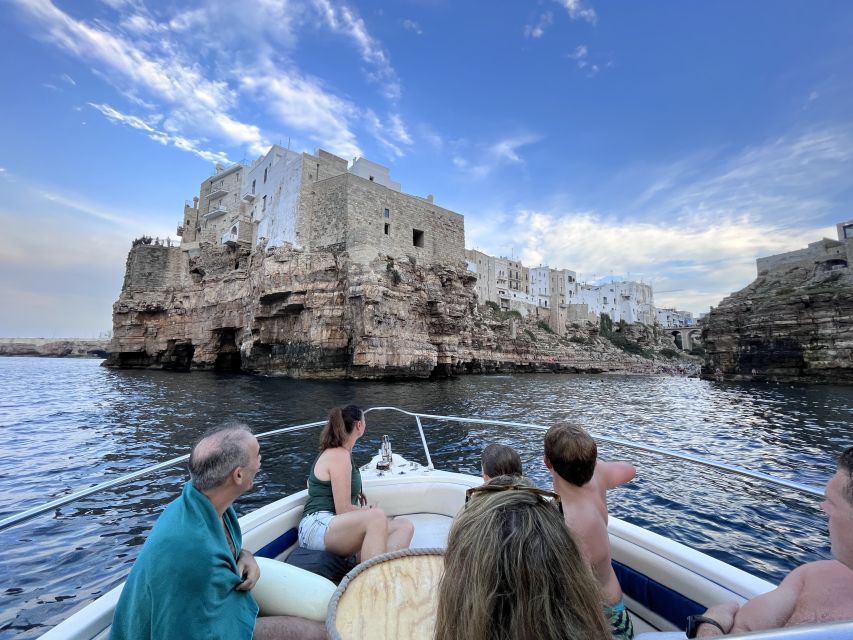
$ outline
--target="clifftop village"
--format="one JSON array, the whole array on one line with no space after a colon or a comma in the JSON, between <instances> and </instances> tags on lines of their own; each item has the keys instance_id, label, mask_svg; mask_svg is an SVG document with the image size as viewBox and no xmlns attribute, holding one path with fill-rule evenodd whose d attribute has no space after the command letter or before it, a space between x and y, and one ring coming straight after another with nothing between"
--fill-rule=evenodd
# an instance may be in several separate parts
<instances>
[{"instance_id":1,"label":"clifftop village","mask_svg":"<svg viewBox=\"0 0 853 640\"><path fill-rule=\"evenodd\" d=\"M215 174L204 180L192 205L185 203L183 221L179 228L180 248L192 257L199 254L201 243L249 247L262 244L266 249L282 246L312 250L345 247L352 261L367 264L379 253L401 259L415 259L420 265L466 263L469 271L476 275L476 290L481 304L492 303L502 310L515 310L523 316L534 314L547 322L556 333L563 333L568 322L597 321L604 312L615 322L657 324L665 328L690 327L695 325L692 313L671 308L655 308L651 285L630 281L617 281L596 285L578 282L576 271L542 265L531 267L514 260L465 249L464 216L436 205L432 195L421 197L402 193L400 184L392 179L387 168L361 157L349 162L322 149L315 154L298 153L276 145L248 166L238 163L226 168L217 164Z\"/></svg>"}]
</instances>

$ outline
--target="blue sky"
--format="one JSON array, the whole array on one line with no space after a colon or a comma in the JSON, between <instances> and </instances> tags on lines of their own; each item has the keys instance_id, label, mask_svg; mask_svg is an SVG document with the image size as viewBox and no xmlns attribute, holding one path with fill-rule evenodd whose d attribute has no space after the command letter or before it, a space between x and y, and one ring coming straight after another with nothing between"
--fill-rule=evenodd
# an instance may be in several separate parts
<instances>
[{"instance_id":1,"label":"blue sky","mask_svg":"<svg viewBox=\"0 0 853 640\"><path fill-rule=\"evenodd\" d=\"M360 155L387 165L408 194L434 194L437 203L466 215L466 246L578 271L585 280L616 274L653 283L658 304L701 312L753 279L755 257L799 248L823 236L834 237L834 223L853 217L853 3L821 1L612 2L569 0L470 2L403 0L394 3L324 0L260 0L253 2L189 2L8 0L0 5L0 79L5 92L0 108L0 220L6 235L0 247L0 336L91 336L110 329L111 304L119 295L129 241L142 234L174 237L184 201L192 198L216 161L250 160L275 141L308 152L322 147L348 159Z\"/></svg>"}]
</instances>

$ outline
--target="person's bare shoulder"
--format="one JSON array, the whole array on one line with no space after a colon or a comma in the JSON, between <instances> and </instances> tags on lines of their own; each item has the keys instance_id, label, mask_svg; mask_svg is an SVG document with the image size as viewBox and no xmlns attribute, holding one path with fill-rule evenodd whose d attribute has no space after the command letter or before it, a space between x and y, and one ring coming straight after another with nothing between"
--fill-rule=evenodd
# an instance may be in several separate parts
<instances>
[{"instance_id":1,"label":"person's bare shoulder","mask_svg":"<svg viewBox=\"0 0 853 640\"><path fill-rule=\"evenodd\" d=\"M599 461L596 466L596 474L599 475L604 485L608 489L624 484L634 479L636 475L636 469L632 464L621 461L606 462L608 461Z\"/></svg>"},{"instance_id":2,"label":"person's bare shoulder","mask_svg":"<svg viewBox=\"0 0 853 640\"><path fill-rule=\"evenodd\" d=\"M792 574L800 572L799 578L806 586L815 583L823 585L828 579L835 580L851 581L853 584L853 571L837 560L825 560L811 562L801 566L792 572Z\"/></svg>"}]
</instances>

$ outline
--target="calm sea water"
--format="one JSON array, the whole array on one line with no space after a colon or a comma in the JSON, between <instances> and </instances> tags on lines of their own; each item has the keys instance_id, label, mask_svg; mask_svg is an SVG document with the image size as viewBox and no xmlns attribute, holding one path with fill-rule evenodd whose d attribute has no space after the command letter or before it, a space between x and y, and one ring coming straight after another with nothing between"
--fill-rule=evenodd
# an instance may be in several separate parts
<instances>
[{"instance_id":1,"label":"calm sea water","mask_svg":"<svg viewBox=\"0 0 853 640\"><path fill-rule=\"evenodd\" d=\"M701 455L785 478L820 485L834 472L834 457L852 442L853 388L724 383L665 377L536 375L473 377L433 382L366 383L297 381L199 373L106 370L93 360L0 358L0 518L185 452L201 431L228 418L241 419L260 431L322 419L331 405L354 402L366 407L391 405L417 412L542 423L568 418L595 433ZM178 467L79 502L0 533L0 637L35 637L123 580L161 507L177 495L185 477ZM603 457L630 460L638 466L638 480L611 493L611 513L673 538L761 576L777 581L796 564L829 556L826 526L815 499L723 475L685 463L666 461L603 444ZM425 422L434 463L440 468L478 474L478 454L486 443L500 440L514 445L521 453L526 472L544 487L549 483L542 464L541 431ZM242 513L304 487L309 464L315 454L318 430L262 440L263 465L254 490L236 505ZM396 453L424 461L414 423L373 417L355 455L359 463L368 461L383 434L390 434Z\"/></svg>"}]
</instances>

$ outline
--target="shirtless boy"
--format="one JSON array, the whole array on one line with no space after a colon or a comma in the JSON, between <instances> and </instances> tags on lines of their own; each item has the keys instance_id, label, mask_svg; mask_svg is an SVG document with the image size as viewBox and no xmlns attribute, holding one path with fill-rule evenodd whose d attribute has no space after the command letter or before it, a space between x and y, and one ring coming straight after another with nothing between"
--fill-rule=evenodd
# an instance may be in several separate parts
<instances>
[{"instance_id":1,"label":"shirtless boy","mask_svg":"<svg viewBox=\"0 0 853 640\"><path fill-rule=\"evenodd\" d=\"M711 607L704 615L703 620L711 620L696 627L696 637L700 638L786 627L804 624L853 620L853 446L841 453L836 474L828 482L821 508L828 516L832 556L836 559L808 563L794 570L772 591L752 599L740 607L734 602Z\"/></svg>"},{"instance_id":2,"label":"shirtless boy","mask_svg":"<svg viewBox=\"0 0 853 640\"><path fill-rule=\"evenodd\" d=\"M611 564L611 552L607 528L608 519L606 491L629 481L635 477L635 468L629 463L597 461L597 444L584 429L565 423L558 423L550 428L545 436L545 464L551 473L555 490L561 497L566 525L576 537L601 587L606 617L611 627L613 638L617 640L630 640L633 636L633 629L624 606L621 589Z\"/></svg>"}]
</instances>

